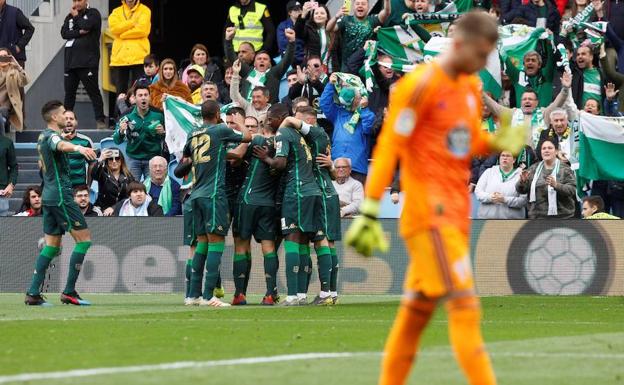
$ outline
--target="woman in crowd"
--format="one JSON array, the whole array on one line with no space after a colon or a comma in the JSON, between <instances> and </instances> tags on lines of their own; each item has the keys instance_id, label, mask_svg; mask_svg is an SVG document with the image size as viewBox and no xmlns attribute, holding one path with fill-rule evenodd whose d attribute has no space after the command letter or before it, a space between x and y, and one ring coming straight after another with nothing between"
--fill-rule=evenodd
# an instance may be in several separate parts
<instances>
[{"instance_id":1,"label":"woman in crowd","mask_svg":"<svg viewBox=\"0 0 624 385\"><path fill-rule=\"evenodd\" d=\"M498 158L499 164L487 169L480 177L476 186L475 191L476 197L482 203L479 207L478 216L479 219L525 219L525 209L527 202L527 195L516 192L516 184L520 178L522 169L514 167L515 159L511 152L507 151L502 151Z\"/></svg>"},{"instance_id":2,"label":"woman in crowd","mask_svg":"<svg viewBox=\"0 0 624 385\"><path fill-rule=\"evenodd\" d=\"M170 95L179 97L190 103L193 103L190 89L186 84L179 80L177 73L177 68L173 59L167 58L162 61L159 72L159 80L155 83L149 86L150 92L150 103L152 106L161 110L165 95Z\"/></svg>"},{"instance_id":3,"label":"woman in crowd","mask_svg":"<svg viewBox=\"0 0 624 385\"><path fill-rule=\"evenodd\" d=\"M522 171L516 187L517 192L521 194L528 194L529 200L528 209L528 218L533 219L556 218L572 218L575 212L576 196L576 179L572 170L565 162L560 160L557 155L558 151L556 140L546 139L539 144L538 148L542 156L542 161L534 164L527 170Z\"/></svg>"},{"instance_id":4,"label":"woman in crowd","mask_svg":"<svg viewBox=\"0 0 624 385\"><path fill-rule=\"evenodd\" d=\"M219 84L223 79L220 67L212 60L205 45L201 44L196 44L191 48L190 58L190 62L187 67L183 71L181 77L183 83L187 84L188 79L188 75L187 73L191 66L198 65L205 69L204 80L213 82Z\"/></svg>"},{"instance_id":5,"label":"woman in crowd","mask_svg":"<svg viewBox=\"0 0 624 385\"><path fill-rule=\"evenodd\" d=\"M325 66L326 72L332 72L332 68L338 68L336 62L334 62L332 34L326 30L327 23L330 18L330 14L328 9L325 5L314 2L305 2L301 16L296 21L294 28L297 37L301 38L304 42L304 57L315 56L320 57L323 65Z\"/></svg>"},{"instance_id":6,"label":"woman in crowd","mask_svg":"<svg viewBox=\"0 0 624 385\"><path fill-rule=\"evenodd\" d=\"M116 203L128 197L127 191L127 187L130 182L134 181L134 178L127 167L123 154L118 148L110 148L102 150L98 163L94 168L92 172L92 179L98 183L98 197L94 206L99 206L104 216L112 216L114 208Z\"/></svg>"}]
</instances>

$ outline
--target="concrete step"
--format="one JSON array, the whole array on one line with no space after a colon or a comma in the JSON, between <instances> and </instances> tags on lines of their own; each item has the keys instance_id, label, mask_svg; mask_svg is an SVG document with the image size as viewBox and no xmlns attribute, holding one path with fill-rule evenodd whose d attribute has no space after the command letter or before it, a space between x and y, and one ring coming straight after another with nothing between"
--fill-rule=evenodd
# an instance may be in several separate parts
<instances>
[{"instance_id":1,"label":"concrete step","mask_svg":"<svg viewBox=\"0 0 624 385\"><path fill-rule=\"evenodd\" d=\"M28 149L23 149L19 148L15 150L17 158L27 156L34 157L38 156L38 154L36 148Z\"/></svg>"},{"instance_id":2,"label":"concrete step","mask_svg":"<svg viewBox=\"0 0 624 385\"><path fill-rule=\"evenodd\" d=\"M36 143L41 132L41 130L27 130L16 133L16 142L21 143ZM89 137L94 143L98 143L104 138L109 137L113 135L113 130L89 130L85 129L80 131L78 132Z\"/></svg>"},{"instance_id":3,"label":"concrete step","mask_svg":"<svg viewBox=\"0 0 624 385\"><path fill-rule=\"evenodd\" d=\"M39 170L38 169L32 170L33 169L29 170L20 170L18 174L18 184L24 183L29 185L36 184L38 184L37 185L41 183L41 178L39 174Z\"/></svg>"},{"instance_id":4,"label":"concrete step","mask_svg":"<svg viewBox=\"0 0 624 385\"><path fill-rule=\"evenodd\" d=\"M37 164L39 159L38 156L18 156L17 158L18 164L25 163L33 163Z\"/></svg>"},{"instance_id":5,"label":"concrete step","mask_svg":"<svg viewBox=\"0 0 624 385\"><path fill-rule=\"evenodd\" d=\"M37 163L31 162L20 162L18 157L18 163L20 172L24 170L38 170L39 168Z\"/></svg>"}]
</instances>

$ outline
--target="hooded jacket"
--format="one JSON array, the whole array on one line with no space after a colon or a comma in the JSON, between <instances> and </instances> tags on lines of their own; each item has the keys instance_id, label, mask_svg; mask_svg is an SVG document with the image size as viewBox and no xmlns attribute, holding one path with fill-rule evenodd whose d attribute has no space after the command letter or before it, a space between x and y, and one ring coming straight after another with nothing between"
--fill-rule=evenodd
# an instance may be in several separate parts
<instances>
[{"instance_id":1,"label":"hooded jacket","mask_svg":"<svg viewBox=\"0 0 624 385\"><path fill-rule=\"evenodd\" d=\"M146 6L142 4L139 0L131 10L124 2L121 6L114 9L108 19L110 31L114 36L110 66L114 67L119 66L123 66L142 65L145 56L150 53L150 43L148 38L151 30L151 10Z\"/></svg>"}]
</instances>

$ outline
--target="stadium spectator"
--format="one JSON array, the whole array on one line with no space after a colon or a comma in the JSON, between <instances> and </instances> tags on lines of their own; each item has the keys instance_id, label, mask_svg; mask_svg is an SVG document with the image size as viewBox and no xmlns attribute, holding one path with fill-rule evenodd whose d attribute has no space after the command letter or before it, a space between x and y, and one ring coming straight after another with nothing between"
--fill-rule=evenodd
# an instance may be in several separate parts
<instances>
[{"instance_id":1,"label":"stadium spectator","mask_svg":"<svg viewBox=\"0 0 624 385\"><path fill-rule=\"evenodd\" d=\"M192 48L190 54L190 63L183 71L181 77L182 82L188 84L188 72L195 64L203 69L203 77L202 81L211 81L217 83L221 82L224 79L220 68L217 64L210 56L209 52L205 45L201 44L195 44Z\"/></svg>"},{"instance_id":2,"label":"stadium spectator","mask_svg":"<svg viewBox=\"0 0 624 385\"><path fill-rule=\"evenodd\" d=\"M163 215L163 209L146 193L146 188L143 184L136 181L131 181L127 187L129 198L119 201L115 206L113 215L121 217L135 217L139 216L162 217Z\"/></svg>"},{"instance_id":3,"label":"stadium spectator","mask_svg":"<svg viewBox=\"0 0 624 385\"><path fill-rule=\"evenodd\" d=\"M0 47L6 47L10 50L10 54L14 57L21 67L25 68L26 56L25 49L34 34L35 29L28 19L19 8L6 4L6 0L0 0Z\"/></svg>"},{"instance_id":4,"label":"stadium spectator","mask_svg":"<svg viewBox=\"0 0 624 385\"><path fill-rule=\"evenodd\" d=\"M615 89L615 84L609 82L605 87L604 115L612 117L620 117L624 116L624 114L618 110L620 105L617 98L619 91Z\"/></svg>"},{"instance_id":5,"label":"stadium spectator","mask_svg":"<svg viewBox=\"0 0 624 385\"><path fill-rule=\"evenodd\" d=\"M191 92L191 96L193 104L200 104L202 101L201 91L201 87L203 82L204 74L204 68L198 65L192 65L187 71L187 80L186 84Z\"/></svg>"},{"instance_id":6,"label":"stadium spectator","mask_svg":"<svg viewBox=\"0 0 624 385\"><path fill-rule=\"evenodd\" d=\"M539 141L550 140L557 143L559 148L559 154L563 156L566 159L570 160L570 141L573 140L571 127L569 125L568 115L565 109L558 108L550 111L550 123L549 128L542 131L540 135Z\"/></svg>"},{"instance_id":7,"label":"stadium spectator","mask_svg":"<svg viewBox=\"0 0 624 385\"><path fill-rule=\"evenodd\" d=\"M384 0L384 7L378 15L369 15L369 5L368 0L353 0L353 15L348 15L348 10L344 7L339 10L336 15L329 20L327 24L327 29L331 32L339 32L342 50L341 53L341 72L347 72L347 60L358 48L363 46L366 40L369 40L373 35L375 28L384 24L388 18L391 11L390 4L390 0Z\"/></svg>"},{"instance_id":8,"label":"stadium spectator","mask_svg":"<svg viewBox=\"0 0 624 385\"><path fill-rule=\"evenodd\" d=\"M552 102L553 92L553 80L555 67L554 58L554 52L550 46L551 42L547 40L540 40L539 43L544 49L546 59L544 63L541 54L536 51L529 51L523 57L523 64L522 69L515 65L511 57L507 57L505 64L506 73L512 82L516 96L515 105L517 107L522 105L522 95L527 88L533 89L538 94L538 107L546 107Z\"/></svg>"},{"instance_id":9,"label":"stadium spectator","mask_svg":"<svg viewBox=\"0 0 624 385\"><path fill-rule=\"evenodd\" d=\"M572 97L578 108L585 108L587 101L591 99L597 101L599 108L602 103L603 76L598 68L594 64L594 54L591 45L582 45L577 49L576 56L576 60L571 63L573 77L572 82Z\"/></svg>"},{"instance_id":10,"label":"stadium spectator","mask_svg":"<svg viewBox=\"0 0 624 385\"><path fill-rule=\"evenodd\" d=\"M600 1L592 0L592 4L594 5L594 11L598 20L607 21L613 32L620 40L624 40L624 3L618 0L610 0Z\"/></svg>"},{"instance_id":11,"label":"stadium spectator","mask_svg":"<svg viewBox=\"0 0 624 385\"><path fill-rule=\"evenodd\" d=\"M134 178L128 169L122 152L116 148L111 148L102 150L97 164L92 171L92 178L98 185L98 196L95 205L99 207L105 216L111 216L114 210L114 206L120 201L128 198L128 193L127 186Z\"/></svg>"},{"instance_id":12,"label":"stadium spectator","mask_svg":"<svg viewBox=\"0 0 624 385\"><path fill-rule=\"evenodd\" d=\"M64 105L67 110L73 110L76 99L76 92L81 81L91 101L95 116L97 129L107 129L108 125L105 118L103 100L100 93L99 82L100 43L101 27L101 14L95 7L90 7L87 0L74 0L69 13L65 18L61 31L62 38L66 40L64 52L64 84L65 92Z\"/></svg>"},{"instance_id":13,"label":"stadium spectator","mask_svg":"<svg viewBox=\"0 0 624 385\"><path fill-rule=\"evenodd\" d=\"M0 48L0 130L6 133L10 132L11 124L18 131L22 131L24 126L23 107L23 98L21 90L29 81L25 71L20 65L14 56L12 56L8 48Z\"/></svg>"},{"instance_id":14,"label":"stadium spectator","mask_svg":"<svg viewBox=\"0 0 624 385\"><path fill-rule=\"evenodd\" d=\"M258 119L252 116L247 116L249 117L245 117L245 119L244 123L246 128L253 134L261 134L260 128L259 124Z\"/></svg>"},{"instance_id":15,"label":"stadium spectator","mask_svg":"<svg viewBox=\"0 0 624 385\"><path fill-rule=\"evenodd\" d=\"M301 15L297 20L294 27L297 36L301 38L304 42L304 56L308 61L312 57L319 57L326 72L333 72L333 70L339 68L334 50L335 40L330 32L326 28L328 22L330 17L330 12L326 5L313 1L306 1L303 5L303 10Z\"/></svg>"},{"instance_id":16,"label":"stadium spectator","mask_svg":"<svg viewBox=\"0 0 624 385\"><path fill-rule=\"evenodd\" d=\"M539 27L546 28L554 32L558 32L560 29L561 16L557 8L554 3L548 0L531 0L526 4L521 4L515 11L514 18L521 18L525 20L527 25L534 27Z\"/></svg>"},{"instance_id":17,"label":"stadium spectator","mask_svg":"<svg viewBox=\"0 0 624 385\"><path fill-rule=\"evenodd\" d=\"M347 158L338 158L334 160L334 166L336 170L336 180L332 181L333 184L339 196L340 202L340 217L351 217L359 214L359 209L364 197L364 191L362 183L351 177L351 159Z\"/></svg>"},{"instance_id":18,"label":"stadium spectator","mask_svg":"<svg viewBox=\"0 0 624 385\"><path fill-rule=\"evenodd\" d=\"M527 203L527 195L516 192L516 185L523 169L515 167L515 160L513 154L508 151L502 151L499 156L499 164L488 169L483 173L479 179L475 189L475 194L480 203L478 214L478 219L524 219L526 216L525 208Z\"/></svg>"},{"instance_id":19,"label":"stadium spectator","mask_svg":"<svg viewBox=\"0 0 624 385\"><path fill-rule=\"evenodd\" d=\"M607 86L612 83L611 90L605 88L605 115L610 116L617 116L615 112L620 112L624 110L624 57L620 55L621 59L617 58L618 55L612 49L606 50L603 43L600 48L600 66L608 82ZM624 53L624 41L620 48L620 53ZM611 31L611 26L607 28Z\"/></svg>"},{"instance_id":20,"label":"stadium spectator","mask_svg":"<svg viewBox=\"0 0 624 385\"><path fill-rule=\"evenodd\" d=\"M147 193L152 197L153 201L158 203L161 207L165 216L174 216L182 214L180 194L180 184L168 176L168 164L165 158L157 156L150 160L149 165L150 173L149 177L145 179L144 183Z\"/></svg>"},{"instance_id":21,"label":"stadium spectator","mask_svg":"<svg viewBox=\"0 0 624 385\"><path fill-rule=\"evenodd\" d=\"M237 32L237 36L232 41L235 51L238 51L241 44L245 42L252 43L254 51L271 50L275 41L275 28L269 12L265 5L254 0L238 0L229 9L225 27L228 28L236 28Z\"/></svg>"},{"instance_id":22,"label":"stadium spectator","mask_svg":"<svg viewBox=\"0 0 624 385\"><path fill-rule=\"evenodd\" d=\"M71 152L66 155L68 160L70 173L69 177L73 187L88 184L89 178L88 178L94 165L94 162L88 162L83 155L78 152ZM64 114L66 121L62 136L65 140L73 144L89 148L93 148L93 141L88 136L78 132L78 121L74 111L66 110Z\"/></svg>"},{"instance_id":23,"label":"stadium spectator","mask_svg":"<svg viewBox=\"0 0 624 385\"><path fill-rule=\"evenodd\" d=\"M118 94L117 99L116 106L117 116L123 116L128 112L136 105L135 92L135 87L134 85L128 89L126 93L122 93ZM145 84L148 82L143 82L141 84Z\"/></svg>"},{"instance_id":24,"label":"stadium spectator","mask_svg":"<svg viewBox=\"0 0 624 385\"><path fill-rule=\"evenodd\" d=\"M278 51L280 55L284 55L288 45L289 41L285 33L286 29L294 29L295 24L302 14L302 6L300 2L296 0L290 0L286 6L288 17L278 25L277 32ZM294 64L299 64L303 62L304 56L304 42L299 36L296 40L295 49Z\"/></svg>"},{"instance_id":25,"label":"stadium spectator","mask_svg":"<svg viewBox=\"0 0 624 385\"><path fill-rule=\"evenodd\" d=\"M605 212L604 201L600 196L587 196L582 199L582 215L583 219L620 219L619 217L609 214Z\"/></svg>"},{"instance_id":26,"label":"stadium spectator","mask_svg":"<svg viewBox=\"0 0 624 385\"><path fill-rule=\"evenodd\" d=\"M307 98L309 105L319 109L319 103L318 99L322 93L328 81L328 77L324 71L321 59L317 56L308 56L304 68L297 66L296 70L297 80L289 89L288 97L293 101L299 97L303 97Z\"/></svg>"},{"instance_id":27,"label":"stadium spectator","mask_svg":"<svg viewBox=\"0 0 624 385\"><path fill-rule=\"evenodd\" d=\"M150 96L150 92L147 86L138 84L135 89L135 93L136 103L135 107L119 119L114 133L113 138L115 144L121 144L124 140L127 141L127 146L126 151L128 167L136 180L141 180L149 175L149 161L152 157L161 155L162 151L163 141L165 136L164 119L162 112L150 108L149 104Z\"/></svg>"},{"instance_id":28,"label":"stadium spectator","mask_svg":"<svg viewBox=\"0 0 624 385\"><path fill-rule=\"evenodd\" d=\"M151 10L139 0L122 0L122 4L112 11L108 18L109 29L114 38L110 63L110 67L115 68L115 85L117 93L126 92L129 86L137 79L142 76L144 59L150 52L150 43L148 38L151 31Z\"/></svg>"},{"instance_id":29,"label":"stadium spectator","mask_svg":"<svg viewBox=\"0 0 624 385\"><path fill-rule=\"evenodd\" d=\"M266 86L258 86L254 87L251 93L251 102L247 101L241 94L239 91L239 86L241 78L240 74L241 70L241 62L237 59L232 66L233 71L232 82L230 88L230 96L233 102L238 104L242 108L244 109L246 116L253 116L263 121L270 106L269 100L271 100L270 91Z\"/></svg>"},{"instance_id":30,"label":"stadium spectator","mask_svg":"<svg viewBox=\"0 0 624 385\"><path fill-rule=\"evenodd\" d=\"M225 69L224 77L223 81L217 84L219 88L219 98L218 102L222 105L230 104L232 101L230 97L230 88L233 72L231 65Z\"/></svg>"},{"instance_id":31,"label":"stadium spectator","mask_svg":"<svg viewBox=\"0 0 624 385\"><path fill-rule=\"evenodd\" d=\"M251 101L251 93L254 88L258 86L264 86L268 88L271 96L270 102L274 103L278 102L279 88L281 80L286 73L289 67L293 62L296 36L292 29L286 29L284 33L289 41L287 49L280 62L273 67L271 63L271 57L267 51L259 51L255 54L253 68L243 61L239 61L241 67L239 74L243 80L239 86L240 92L246 100ZM227 43L239 31L232 31L231 28L226 30L226 44L225 51L227 60L233 63L236 59L236 55L231 44Z\"/></svg>"},{"instance_id":32,"label":"stadium spectator","mask_svg":"<svg viewBox=\"0 0 624 385\"><path fill-rule=\"evenodd\" d=\"M164 101L165 95L170 95L179 97L192 104L193 100L189 87L186 84L179 80L177 72L177 67L173 59L167 58L161 62L159 73L159 77L158 81L151 85L149 85L150 97L150 105L162 111L162 105Z\"/></svg>"},{"instance_id":33,"label":"stadium spectator","mask_svg":"<svg viewBox=\"0 0 624 385\"><path fill-rule=\"evenodd\" d=\"M94 206L90 203L90 193L88 185L80 185L73 188L74 200L80 209L82 213L85 217L94 217L103 216L102 212L98 207Z\"/></svg>"},{"instance_id":34,"label":"stadium spectator","mask_svg":"<svg viewBox=\"0 0 624 385\"><path fill-rule=\"evenodd\" d=\"M220 98L220 94L218 85L211 81L205 81L201 87L201 104L207 100L213 100L219 103Z\"/></svg>"},{"instance_id":35,"label":"stadium spectator","mask_svg":"<svg viewBox=\"0 0 624 385\"><path fill-rule=\"evenodd\" d=\"M18 171L18 165L13 141L6 137L0 134L0 217L7 216L9 211L9 198L11 198L13 194L14 188L17 183Z\"/></svg>"},{"instance_id":36,"label":"stadium spectator","mask_svg":"<svg viewBox=\"0 0 624 385\"><path fill-rule=\"evenodd\" d=\"M158 80L158 76L160 64L159 60L155 54L148 54L143 60L143 74L137 79L137 83L147 84L150 85L154 83Z\"/></svg>"},{"instance_id":37,"label":"stadium spectator","mask_svg":"<svg viewBox=\"0 0 624 385\"><path fill-rule=\"evenodd\" d=\"M42 215L42 209L41 188L38 186L29 186L25 191L23 195L22 205L21 206L18 213L13 216L37 217Z\"/></svg>"},{"instance_id":38,"label":"stadium spectator","mask_svg":"<svg viewBox=\"0 0 624 385\"><path fill-rule=\"evenodd\" d=\"M516 187L517 192L521 194L527 194L529 199L528 208L528 219L560 218L565 219L574 217L576 205L576 178L574 173L568 165L557 158L557 145L550 140L544 140L539 147L543 161L534 164L527 170L522 171Z\"/></svg>"},{"instance_id":39,"label":"stadium spectator","mask_svg":"<svg viewBox=\"0 0 624 385\"><path fill-rule=\"evenodd\" d=\"M367 107L368 100L360 95L354 87L342 87L339 97L345 104L335 104L336 89L335 84L339 81L335 72L331 77L320 98L320 106L327 119L332 122L334 129L332 135L332 156L349 158L352 162L352 177L364 184L368 170L368 164L372 127L375 120L375 115ZM357 124L353 125L356 120Z\"/></svg>"}]
</instances>

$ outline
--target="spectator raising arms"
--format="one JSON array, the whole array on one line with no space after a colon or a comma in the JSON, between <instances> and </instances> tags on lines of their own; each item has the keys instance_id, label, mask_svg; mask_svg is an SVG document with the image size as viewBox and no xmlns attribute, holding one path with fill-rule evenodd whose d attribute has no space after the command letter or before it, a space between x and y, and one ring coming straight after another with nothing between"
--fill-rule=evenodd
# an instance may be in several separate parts
<instances>
[{"instance_id":1,"label":"spectator raising arms","mask_svg":"<svg viewBox=\"0 0 624 385\"><path fill-rule=\"evenodd\" d=\"M177 71L177 67L173 59L168 58L161 61L159 73L159 80L155 83L149 86L150 94L150 105L162 111L162 105L164 101L165 95L170 95L179 97L190 103L193 103L193 101L189 87L184 83L178 79Z\"/></svg>"},{"instance_id":2,"label":"spectator raising arms","mask_svg":"<svg viewBox=\"0 0 624 385\"><path fill-rule=\"evenodd\" d=\"M9 122L18 131L23 131L23 102L20 89L28 84L29 80L24 70L20 65L14 56L12 56L8 48L0 48L0 129L6 132L10 131Z\"/></svg>"},{"instance_id":3,"label":"spectator raising arms","mask_svg":"<svg viewBox=\"0 0 624 385\"><path fill-rule=\"evenodd\" d=\"M101 210L104 216L111 216L114 210L114 206L120 201L128 197L127 189L128 185L134 178L128 169L122 152L117 148L109 148L102 151L97 164L92 172L92 179L98 183L98 197L95 203Z\"/></svg>"},{"instance_id":4,"label":"spectator raising arms","mask_svg":"<svg viewBox=\"0 0 624 385\"><path fill-rule=\"evenodd\" d=\"M239 91L239 85L241 78L240 74L241 68L241 61L237 59L232 67L233 71L232 82L230 88L230 96L233 102L237 103L245 112L245 116L252 116L257 118L258 120L263 121L270 106L271 95L269 89L264 86L258 86L254 87L251 93L251 102L247 101L241 94Z\"/></svg>"},{"instance_id":5,"label":"spectator raising arms","mask_svg":"<svg viewBox=\"0 0 624 385\"><path fill-rule=\"evenodd\" d=\"M122 0L122 5L114 9L109 16L108 20L110 32L114 35L110 65L116 70L115 86L118 93L124 93L132 83L142 75L143 69L143 61L146 55L150 54L150 43L148 37L151 30L151 10L146 6L141 4L140 0Z\"/></svg>"},{"instance_id":6,"label":"spectator raising arms","mask_svg":"<svg viewBox=\"0 0 624 385\"><path fill-rule=\"evenodd\" d=\"M326 27L330 17L329 10L326 5L320 4L315 1L306 1L303 5L303 10L301 15L297 20L294 27L297 36L301 37L304 43L304 56L308 61L310 57L319 57L323 65L328 72L333 72L333 70L338 68L334 55L332 34L328 31Z\"/></svg>"}]
</instances>

